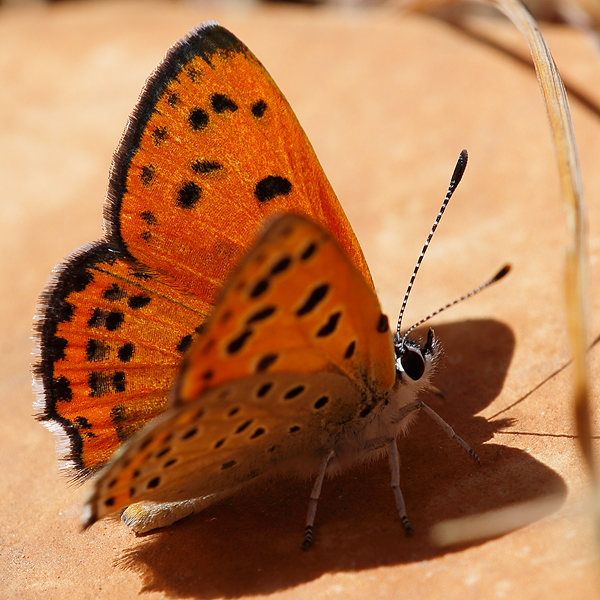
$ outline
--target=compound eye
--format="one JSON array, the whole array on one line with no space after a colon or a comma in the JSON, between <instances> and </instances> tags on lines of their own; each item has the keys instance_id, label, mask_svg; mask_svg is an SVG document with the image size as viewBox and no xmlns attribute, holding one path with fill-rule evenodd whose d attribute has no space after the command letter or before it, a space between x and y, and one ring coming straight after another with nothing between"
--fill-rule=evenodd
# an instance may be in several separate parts
<instances>
[{"instance_id":1,"label":"compound eye","mask_svg":"<svg viewBox=\"0 0 600 600\"><path fill-rule=\"evenodd\" d=\"M423 376L425 369L425 361L419 352L407 349L401 357L400 359L403 370L411 379L417 381Z\"/></svg>"}]
</instances>

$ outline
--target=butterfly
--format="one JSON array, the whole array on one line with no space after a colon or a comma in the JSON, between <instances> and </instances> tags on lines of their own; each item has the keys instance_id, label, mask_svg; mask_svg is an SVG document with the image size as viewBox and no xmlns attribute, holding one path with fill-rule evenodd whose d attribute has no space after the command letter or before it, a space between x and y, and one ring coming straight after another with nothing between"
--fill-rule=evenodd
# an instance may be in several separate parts
<instances>
[{"instance_id":1,"label":"butterfly","mask_svg":"<svg viewBox=\"0 0 600 600\"><path fill-rule=\"evenodd\" d=\"M369 270L356 238L292 110L260 62L232 33L212 22L197 27L175 44L148 80L113 159L105 210L105 238L77 250L55 269L41 299L37 325L39 361L34 373L41 390L37 418L58 435L63 464L77 480L94 476L83 519L85 528L106 515L125 509L122 519L138 532L167 525L268 474L296 472L316 477L308 512L303 549L311 546L317 502L325 474L337 472L357 462L389 452L395 500L407 535L412 533L400 489L396 438L422 408L476 458L475 454L438 416L415 397L427 386L439 356L439 343L430 329L424 343L391 330L375 294ZM446 203L466 166L466 152L458 162Z\"/></svg>"}]
</instances>

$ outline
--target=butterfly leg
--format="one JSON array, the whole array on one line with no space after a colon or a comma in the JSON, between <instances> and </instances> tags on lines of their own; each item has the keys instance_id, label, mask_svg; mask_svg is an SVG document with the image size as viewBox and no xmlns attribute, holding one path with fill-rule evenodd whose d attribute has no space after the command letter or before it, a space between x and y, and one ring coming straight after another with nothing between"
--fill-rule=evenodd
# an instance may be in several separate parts
<instances>
[{"instance_id":1,"label":"butterfly leg","mask_svg":"<svg viewBox=\"0 0 600 600\"><path fill-rule=\"evenodd\" d=\"M433 420L437 423L448 436L457 443L479 464L481 464L478 456L470 446L461 438L455 433L451 426L426 404L419 400L416 400L402 407L394 417L392 423L399 423L412 412L416 410L422 410ZM372 440L375 442L378 440Z\"/></svg>"},{"instance_id":2,"label":"butterfly leg","mask_svg":"<svg viewBox=\"0 0 600 600\"><path fill-rule=\"evenodd\" d=\"M400 517L401 522L407 537L412 537L414 533L406 512L405 504L399 483L400 483L400 462L398 449L396 439L392 437L389 441L389 461L391 473L391 486L393 491L397 509Z\"/></svg>"},{"instance_id":3,"label":"butterfly leg","mask_svg":"<svg viewBox=\"0 0 600 600\"><path fill-rule=\"evenodd\" d=\"M146 501L138 502L130 505L126 508L121 517L122 522L135 532L139 534L170 525L192 514L199 512L212 503L212 497L208 496L179 502L166 502L162 503L158 502Z\"/></svg>"},{"instance_id":4,"label":"butterfly leg","mask_svg":"<svg viewBox=\"0 0 600 600\"><path fill-rule=\"evenodd\" d=\"M313 527L316 514L317 504L320 496L322 485L327 468L330 462L335 457L335 453L332 449L323 459L321 463L320 468L311 493L307 515L304 539L301 549L306 552L312 545L313 539Z\"/></svg>"},{"instance_id":5,"label":"butterfly leg","mask_svg":"<svg viewBox=\"0 0 600 600\"><path fill-rule=\"evenodd\" d=\"M448 436L461 446L480 466L481 464L479 457L469 445L457 435L449 424L441 418L438 414L425 404L419 401L419 408L423 410L426 414L436 422Z\"/></svg>"}]
</instances>

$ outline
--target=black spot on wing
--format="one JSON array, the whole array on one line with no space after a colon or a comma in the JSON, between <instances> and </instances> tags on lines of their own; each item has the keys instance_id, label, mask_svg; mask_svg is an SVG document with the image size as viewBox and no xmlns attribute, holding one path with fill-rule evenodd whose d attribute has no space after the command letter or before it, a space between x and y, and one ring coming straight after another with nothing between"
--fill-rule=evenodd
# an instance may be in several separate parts
<instances>
[{"instance_id":1,"label":"black spot on wing","mask_svg":"<svg viewBox=\"0 0 600 600\"><path fill-rule=\"evenodd\" d=\"M198 429L197 428L193 428L189 430L182 436L182 438L180 439L185 440L189 439L194 436L195 436L198 431Z\"/></svg>"},{"instance_id":2,"label":"black spot on wing","mask_svg":"<svg viewBox=\"0 0 600 600\"><path fill-rule=\"evenodd\" d=\"M254 420L250 419L241 424L235 431L236 434L238 434L242 432L250 426L253 421Z\"/></svg>"},{"instance_id":3,"label":"black spot on wing","mask_svg":"<svg viewBox=\"0 0 600 600\"><path fill-rule=\"evenodd\" d=\"M341 316L341 312L336 312L331 315L326 323L319 329L317 333L317 337L326 337L334 333L337 327L339 320Z\"/></svg>"},{"instance_id":4,"label":"black spot on wing","mask_svg":"<svg viewBox=\"0 0 600 600\"><path fill-rule=\"evenodd\" d=\"M265 278L258 281L254 286L250 292L250 298L256 298L260 296L265 292L266 292L269 286L269 280Z\"/></svg>"},{"instance_id":5,"label":"black spot on wing","mask_svg":"<svg viewBox=\"0 0 600 600\"><path fill-rule=\"evenodd\" d=\"M152 138L155 146L159 146L167 139L168 135L167 129L164 127L160 127L155 129L152 133Z\"/></svg>"},{"instance_id":6,"label":"black spot on wing","mask_svg":"<svg viewBox=\"0 0 600 600\"><path fill-rule=\"evenodd\" d=\"M223 169L223 165L215 161L208 161L196 160L191 164L191 168L195 173L200 174L208 174L213 172L218 171Z\"/></svg>"},{"instance_id":7,"label":"black spot on wing","mask_svg":"<svg viewBox=\"0 0 600 600\"><path fill-rule=\"evenodd\" d=\"M140 213L140 216L145 223L150 226L156 225L157 223L157 219L155 215L152 211L144 211Z\"/></svg>"},{"instance_id":8,"label":"black spot on wing","mask_svg":"<svg viewBox=\"0 0 600 600\"><path fill-rule=\"evenodd\" d=\"M344 354L344 359L348 359L352 357L355 351L356 346L356 342L352 341L347 347Z\"/></svg>"},{"instance_id":9,"label":"black spot on wing","mask_svg":"<svg viewBox=\"0 0 600 600\"><path fill-rule=\"evenodd\" d=\"M117 354L120 361L123 362L130 362L134 354L135 349L133 343L127 343L120 347Z\"/></svg>"},{"instance_id":10,"label":"black spot on wing","mask_svg":"<svg viewBox=\"0 0 600 600\"><path fill-rule=\"evenodd\" d=\"M151 298L142 294L136 295L129 298L128 302L128 306L132 309L136 310L142 308L146 306L151 302Z\"/></svg>"},{"instance_id":11,"label":"black spot on wing","mask_svg":"<svg viewBox=\"0 0 600 600\"><path fill-rule=\"evenodd\" d=\"M314 407L315 409L319 409L325 406L329 401L329 397L327 396L322 396L314 403Z\"/></svg>"},{"instance_id":12,"label":"black spot on wing","mask_svg":"<svg viewBox=\"0 0 600 600\"><path fill-rule=\"evenodd\" d=\"M266 371L278 358L278 354L273 353L269 353L261 357L256 366L256 372L259 373Z\"/></svg>"},{"instance_id":13,"label":"black spot on wing","mask_svg":"<svg viewBox=\"0 0 600 600\"><path fill-rule=\"evenodd\" d=\"M232 99L227 96L223 94L215 93L211 98L211 105L213 109L217 114L221 114L227 111L232 112L237 111L238 107Z\"/></svg>"},{"instance_id":14,"label":"black spot on wing","mask_svg":"<svg viewBox=\"0 0 600 600\"><path fill-rule=\"evenodd\" d=\"M202 194L202 189L194 181L188 181L183 184L177 193L176 204L181 208L188 210L194 208L200 199Z\"/></svg>"},{"instance_id":15,"label":"black spot on wing","mask_svg":"<svg viewBox=\"0 0 600 600\"><path fill-rule=\"evenodd\" d=\"M316 249L316 243L312 242L301 252L300 259L304 261L310 258L314 253Z\"/></svg>"},{"instance_id":16,"label":"black spot on wing","mask_svg":"<svg viewBox=\"0 0 600 600\"><path fill-rule=\"evenodd\" d=\"M112 379L112 386L114 391L118 393L126 392L126 384L125 373L122 371L118 371L113 374Z\"/></svg>"},{"instance_id":17,"label":"black spot on wing","mask_svg":"<svg viewBox=\"0 0 600 600\"><path fill-rule=\"evenodd\" d=\"M259 118L261 118L264 114L267 108L267 104L261 99L253 104L251 108L251 111L254 117Z\"/></svg>"},{"instance_id":18,"label":"black spot on wing","mask_svg":"<svg viewBox=\"0 0 600 600\"><path fill-rule=\"evenodd\" d=\"M106 317L105 326L108 331L115 331L120 328L123 322L125 317L124 313L117 311L111 311Z\"/></svg>"},{"instance_id":19,"label":"black spot on wing","mask_svg":"<svg viewBox=\"0 0 600 600\"><path fill-rule=\"evenodd\" d=\"M89 376L88 380L88 384L90 391L90 395L93 397L99 397L110 392L110 375L100 372L92 371Z\"/></svg>"},{"instance_id":20,"label":"black spot on wing","mask_svg":"<svg viewBox=\"0 0 600 600\"><path fill-rule=\"evenodd\" d=\"M288 400L293 399L300 395L305 390L305 386L303 385L299 385L292 388L285 393L284 398L284 399Z\"/></svg>"},{"instance_id":21,"label":"black spot on wing","mask_svg":"<svg viewBox=\"0 0 600 600\"><path fill-rule=\"evenodd\" d=\"M124 289L119 286L119 285L115 283L110 286L106 288L102 296L109 301L112 302L120 301L127 295Z\"/></svg>"},{"instance_id":22,"label":"black spot on wing","mask_svg":"<svg viewBox=\"0 0 600 600\"><path fill-rule=\"evenodd\" d=\"M254 192L255 196L259 202L266 202L278 196L284 196L290 193L292 189L292 183L287 179L280 176L267 176L256 184Z\"/></svg>"},{"instance_id":23,"label":"black spot on wing","mask_svg":"<svg viewBox=\"0 0 600 600\"><path fill-rule=\"evenodd\" d=\"M329 289L329 284L321 284L312 290L310 294L301 307L296 312L297 316L303 316L313 311L318 305L325 297Z\"/></svg>"},{"instance_id":24,"label":"black spot on wing","mask_svg":"<svg viewBox=\"0 0 600 600\"><path fill-rule=\"evenodd\" d=\"M256 393L257 397L261 398L265 396L272 388L273 384L269 382L267 382L260 387Z\"/></svg>"},{"instance_id":25,"label":"black spot on wing","mask_svg":"<svg viewBox=\"0 0 600 600\"><path fill-rule=\"evenodd\" d=\"M291 263L291 259L289 256L285 256L279 260L271 269L271 275L276 275L283 272L288 269Z\"/></svg>"},{"instance_id":26,"label":"black spot on wing","mask_svg":"<svg viewBox=\"0 0 600 600\"><path fill-rule=\"evenodd\" d=\"M155 171L155 166L151 165L146 165L142 167L140 175L140 180L144 186L149 186L152 181L154 177Z\"/></svg>"},{"instance_id":27,"label":"black spot on wing","mask_svg":"<svg viewBox=\"0 0 600 600\"><path fill-rule=\"evenodd\" d=\"M228 354L234 354L240 351L243 347L248 339L252 334L252 330L248 329L241 334L235 338L227 345L226 350Z\"/></svg>"},{"instance_id":28,"label":"black spot on wing","mask_svg":"<svg viewBox=\"0 0 600 600\"><path fill-rule=\"evenodd\" d=\"M192 335L188 334L188 335L182 337L180 341L178 343L176 347L177 351L183 354L184 353L188 350L192 343L193 339Z\"/></svg>"},{"instance_id":29,"label":"black spot on wing","mask_svg":"<svg viewBox=\"0 0 600 600\"><path fill-rule=\"evenodd\" d=\"M86 346L86 355L88 362L98 362L104 360L108 355L110 349L108 345L104 341L95 339L88 339Z\"/></svg>"},{"instance_id":30,"label":"black spot on wing","mask_svg":"<svg viewBox=\"0 0 600 600\"><path fill-rule=\"evenodd\" d=\"M361 418L363 418L369 415L372 411L374 407L372 405L368 405L361 409L358 416Z\"/></svg>"},{"instance_id":31,"label":"black spot on wing","mask_svg":"<svg viewBox=\"0 0 600 600\"><path fill-rule=\"evenodd\" d=\"M190 124L193 130L202 130L208 125L209 121L209 116L207 112L201 108L198 107L191 110L188 119Z\"/></svg>"},{"instance_id":32,"label":"black spot on wing","mask_svg":"<svg viewBox=\"0 0 600 600\"><path fill-rule=\"evenodd\" d=\"M252 314L246 321L246 324L249 325L266 319L272 315L276 309L274 306L267 306Z\"/></svg>"},{"instance_id":33,"label":"black spot on wing","mask_svg":"<svg viewBox=\"0 0 600 600\"><path fill-rule=\"evenodd\" d=\"M380 333L384 333L388 331L389 331L389 323L387 315L381 313L377 327L377 331Z\"/></svg>"}]
</instances>

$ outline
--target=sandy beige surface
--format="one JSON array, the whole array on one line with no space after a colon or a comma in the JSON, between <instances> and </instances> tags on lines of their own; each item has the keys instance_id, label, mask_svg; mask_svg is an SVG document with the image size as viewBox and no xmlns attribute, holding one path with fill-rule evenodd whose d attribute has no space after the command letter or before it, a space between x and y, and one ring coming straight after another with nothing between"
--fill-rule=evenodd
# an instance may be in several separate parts
<instances>
[{"instance_id":1,"label":"sandy beige surface","mask_svg":"<svg viewBox=\"0 0 600 600\"><path fill-rule=\"evenodd\" d=\"M599 592L589 519L584 509L586 475L580 459L569 404L570 373L566 340L561 283L566 232L549 132L534 72L516 59L431 18L384 13L271 8L224 11L187 3L70 3L50 10L0 11L0 277L2 282L0 334L0 598L227 598L253 596L285 598L594 598ZM284 480L250 490L161 532L137 538L117 522L101 522L82 534L77 527L83 489L69 487L57 472L53 437L32 418L30 331L37 298L54 264L76 246L101 236L101 210L111 155L143 83L170 44L199 22L215 18L241 38L265 64L294 107L353 225L367 257L385 312L396 315L411 271L445 191L457 155L464 146L471 153L468 171L431 247L408 305L408 324L488 278L504 261L513 263L513 273L494 288L444 314L433 324L445 347L445 363L435 381L446 397L426 400L472 444L484 463L479 469L423 417L401 444L403 491L417 536L405 540L393 505L386 462L353 471L325 484L317 520L316 546L307 554L298 550L310 483ZM573 97L572 107L589 206L593 306L600 309L600 170L599 67L584 36L558 27L545 30L566 81L587 99ZM498 537L441 550L430 542L431 527L442 520L471 515L554 494L559 502L543 517ZM519 36L506 24L494 20L485 29L508 48L527 56ZM589 353L594 374L600 359L597 346ZM596 317L591 334L598 335L600 323Z\"/></svg>"}]
</instances>

